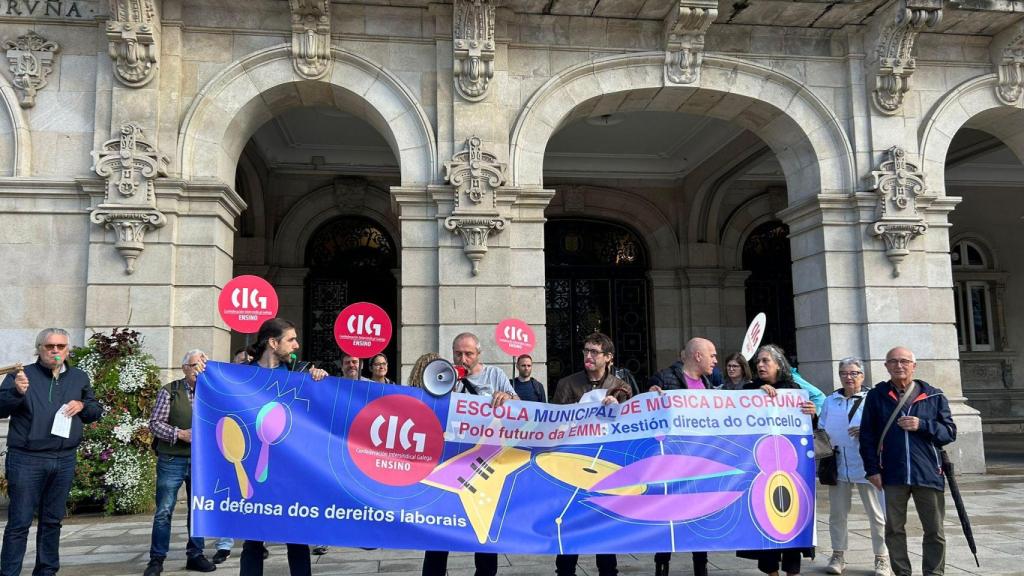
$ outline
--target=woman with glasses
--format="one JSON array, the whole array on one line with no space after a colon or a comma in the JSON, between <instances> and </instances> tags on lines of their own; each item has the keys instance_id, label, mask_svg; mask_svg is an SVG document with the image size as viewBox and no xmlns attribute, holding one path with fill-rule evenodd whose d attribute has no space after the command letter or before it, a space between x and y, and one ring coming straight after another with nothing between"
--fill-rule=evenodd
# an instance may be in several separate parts
<instances>
[{"instance_id":1,"label":"woman with glasses","mask_svg":"<svg viewBox=\"0 0 1024 576\"><path fill-rule=\"evenodd\" d=\"M745 358L740 353L736 352L728 356L725 361L725 378L721 389L728 390L741 390L748 383L752 380L752 376L749 364Z\"/></svg>"},{"instance_id":2,"label":"woman with glasses","mask_svg":"<svg viewBox=\"0 0 1024 576\"><path fill-rule=\"evenodd\" d=\"M387 377L388 369L388 362L384 354L380 353L373 356L369 361L370 373L370 378L372 381L384 384L395 384Z\"/></svg>"},{"instance_id":3,"label":"woman with glasses","mask_svg":"<svg viewBox=\"0 0 1024 576\"><path fill-rule=\"evenodd\" d=\"M860 358L848 357L839 361L838 372L842 387L827 397L817 426L827 432L832 443L838 450L836 455L838 478L836 485L828 487L830 506L829 524L833 552L825 571L830 574L842 574L846 566L845 552L848 548L847 518L851 505L852 493L855 485L868 517L874 554L874 575L879 576L890 576L888 552L884 538L885 520L878 490L868 483L859 450L860 421L864 409L863 402L868 390L862 388L865 377L863 368L864 363Z\"/></svg>"},{"instance_id":4,"label":"woman with glasses","mask_svg":"<svg viewBox=\"0 0 1024 576\"><path fill-rule=\"evenodd\" d=\"M756 357L757 376L753 381L745 385L743 389L760 389L771 397L776 397L778 389L800 389L799 385L793 382L790 365L781 349L777 346L770 344L759 348ZM786 549L743 551L736 552L738 556L757 560L760 571L771 576L778 576L780 568L789 576L799 575L801 568L801 556L813 557L813 548L784 548ZM801 411L817 420L814 402L807 401L802 404Z\"/></svg>"}]
</instances>

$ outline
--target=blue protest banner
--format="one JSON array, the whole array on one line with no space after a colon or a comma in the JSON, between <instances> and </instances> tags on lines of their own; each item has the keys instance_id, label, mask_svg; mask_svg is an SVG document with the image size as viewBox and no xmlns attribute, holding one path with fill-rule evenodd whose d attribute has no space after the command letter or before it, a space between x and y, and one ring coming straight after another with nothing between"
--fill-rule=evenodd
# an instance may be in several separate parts
<instances>
[{"instance_id":1,"label":"blue protest banner","mask_svg":"<svg viewBox=\"0 0 1024 576\"><path fill-rule=\"evenodd\" d=\"M760 391L693 390L641 395L621 405L581 404L562 406L517 401L493 408L486 398L461 394L435 398L418 389L329 377L315 383L308 374L210 362L199 379L193 417L192 506L195 533L259 540L351 546L541 554L735 550L811 547L814 515L814 465L810 418L799 411L807 392L782 390L774 400Z\"/></svg>"}]
</instances>

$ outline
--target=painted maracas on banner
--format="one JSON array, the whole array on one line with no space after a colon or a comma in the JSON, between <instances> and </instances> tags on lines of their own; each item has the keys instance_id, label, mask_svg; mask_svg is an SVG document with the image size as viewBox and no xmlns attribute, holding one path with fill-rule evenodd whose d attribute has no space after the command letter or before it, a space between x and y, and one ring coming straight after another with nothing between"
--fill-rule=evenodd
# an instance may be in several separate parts
<instances>
[{"instance_id":1,"label":"painted maracas on banner","mask_svg":"<svg viewBox=\"0 0 1024 576\"><path fill-rule=\"evenodd\" d=\"M221 418L218 422L216 428L217 443L221 453L228 462L234 464L240 491L243 498L250 499L254 492L241 461L247 456L248 448L248 443L245 433L245 427L233 416L229 415Z\"/></svg>"},{"instance_id":2,"label":"painted maracas on banner","mask_svg":"<svg viewBox=\"0 0 1024 576\"><path fill-rule=\"evenodd\" d=\"M286 406L278 402L269 402L261 407L256 419L256 429L257 435L262 442L255 472L256 481L261 483L266 481L269 475L269 447L282 441L286 435L291 423L290 412Z\"/></svg>"}]
</instances>

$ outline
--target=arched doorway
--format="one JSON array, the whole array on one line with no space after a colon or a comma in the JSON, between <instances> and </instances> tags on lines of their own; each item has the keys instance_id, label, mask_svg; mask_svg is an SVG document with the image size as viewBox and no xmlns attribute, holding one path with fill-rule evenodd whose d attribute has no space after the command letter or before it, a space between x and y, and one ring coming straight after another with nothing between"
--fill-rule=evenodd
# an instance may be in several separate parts
<instances>
[{"instance_id":1,"label":"arched doorway","mask_svg":"<svg viewBox=\"0 0 1024 576\"><path fill-rule=\"evenodd\" d=\"M306 248L306 265L309 271L305 281L305 305L304 339L306 350L305 357L335 374L340 374L341 352L335 342L332 329L338 313L349 304L362 301L375 303L385 310L394 323L398 320L396 280L393 271L396 267L396 248L393 240L381 225L368 218L353 216L343 216L331 220L320 226L312 236ZM396 342L393 338L385 352L389 360L389 378L397 379Z\"/></svg>"},{"instance_id":2,"label":"arched doorway","mask_svg":"<svg viewBox=\"0 0 1024 576\"><path fill-rule=\"evenodd\" d=\"M761 311L768 317L762 342L778 344L791 358L797 356L791 256L788 226L778 221L770 221L757 226L745 240L742 255L742 265L750 274L745 282L745 305L748 324Z\"/></svg>"},{"instance_id":3,"label":"arched doorway","mask_svg":"<svg viewBox=\"0 0 1024 576\"><path fill-rule=\"evenodd\" d=\"M548 389L552 392L558 379L582 369L582 342L586 336L596 331L604 332L613 339L616 349L615 364L630 369L641 383L650 375L653 357L650 350L648 263L647 250L635 232L623 226L607 222L584 219L553 219L545 224L546 306Z\"/></svg>"}]
</instances>

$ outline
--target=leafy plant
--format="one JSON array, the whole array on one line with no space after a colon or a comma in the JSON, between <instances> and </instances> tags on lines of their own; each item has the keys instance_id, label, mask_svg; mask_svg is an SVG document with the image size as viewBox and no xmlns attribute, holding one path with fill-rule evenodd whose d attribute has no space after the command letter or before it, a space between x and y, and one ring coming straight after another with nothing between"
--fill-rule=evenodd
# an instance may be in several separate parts
<instances>
[{"instance_id":1,"label":"leafy plant","mask_svg":"<svg viewBox=\"0 0 1024 576\"><path fill-rule=\"evenodd\" d=\"M85 426L83 441L78 452L75 478L69 499L70 507L75 508L92 503L101 503L106 514L133 514L147 511L153 506L155 487L155 456L151 449L152 437L148 427L148 420L160 387L159 370L152 357L142 351L142 336L136 331L125 328L116 328L109 333L94 333L86 345L72 350L69 360L89 375L97 399L104 408L103 418Z\"/></svg>"}]
</instances>

